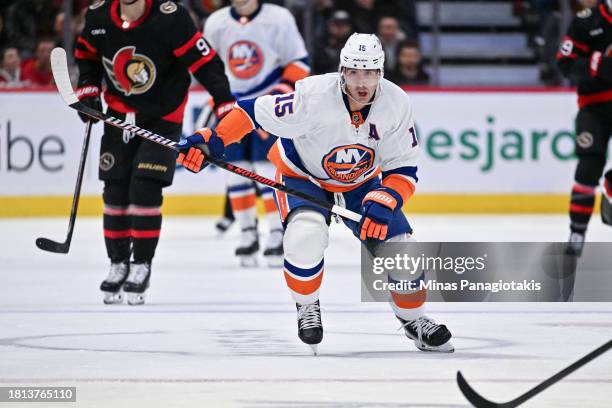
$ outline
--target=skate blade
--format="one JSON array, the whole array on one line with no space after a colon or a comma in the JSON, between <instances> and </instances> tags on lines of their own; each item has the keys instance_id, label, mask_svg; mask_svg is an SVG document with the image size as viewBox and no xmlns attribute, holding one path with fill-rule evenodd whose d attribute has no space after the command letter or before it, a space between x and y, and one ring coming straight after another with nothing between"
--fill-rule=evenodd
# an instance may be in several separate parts
<instances>
[{"instance_id":1,"label":"skate blade","mask_svg":"<svg viewBox=\"0 0 612 408\"><path fill-rule=\"evenodd\" d=\"M439 346L429 346L423 343L419 343L418 341L415 341L415 346L420 350L426 352L452 353L456 350L455 349L451 342L449 341Z\"/></svg>"},{"instance_id":2,"label":"skate blade","mask_svg":"<svg viewBox=\"0 0 612 408\"><path fill-rule=\"evenodd\" d=\"M277 256L265 256L266 262L268 267L272 268L276 268L281 267L284 265L284 257L281 255Z\"/></svg>"},{"instance_id":3,"label":"skate blade","mask_svg":"<svg viewBox=\"0 0 612 408\"><path fill-rule=\"evenodd\" d=\"M104 296L103 300L104 304L108 305L117 304L122 304L124 299L123 293L121 291L119 292L104 292Z\"/></svg>"},{"instance_id":4,"label":"skate blade","mask_svg":"<svg viewBox=\"0 0 612 408\"><path fill-rule=\"evenodd\" d=\"M317 356L318 354L318 345L316 344L311 344L309 345L312 351L314 356Z\"/></svg>"},{"instance_id":5,"label":"skate blade","mask_svg":"<svg viewBox=\"0 0 612 408\"><path fill-rule=\"evenodd\" d=\"M258 261L256 256L246 255L248 256L239 256L240 260L240 266L242 267L253 268L258 266Z\"/></svg>"},{"instance_id":6,"label":"skate blade","mask_svg":"<svg viewBox=\"0 0 612 408\"><path fill-rule=\"evenodd\" d=\"M145 294L143 293L128 293L127 298L127 300L128 304L133 306L136 305L141 305L145 303Z\"/></svg>"}]
</instances>

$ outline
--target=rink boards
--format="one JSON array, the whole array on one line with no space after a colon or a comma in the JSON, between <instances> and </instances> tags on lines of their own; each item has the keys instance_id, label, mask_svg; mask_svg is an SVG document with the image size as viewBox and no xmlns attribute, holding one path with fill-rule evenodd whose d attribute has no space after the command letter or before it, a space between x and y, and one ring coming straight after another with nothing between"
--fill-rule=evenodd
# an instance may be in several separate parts
<instances>
[{"instance_id":1,"label":"rink boards","mask_svg":"<svg viewBox=\"0 0 612 408\"><path fill-rule=\"evenodd\" d=\"M566 210L576 160L573 154L573 120L576 110L575 93L565 89L554 89L547 91L490 89L477 91L449 89L434 91L407 91L413 102L421 149L418 193L408 210L412 212L460 212L485 213L508 212L562 212ZM0 92L0 216L62 215L68 211L80 153L84 127L74 112L65 107L55 92ZM225 178L219 169L207 169L205 173L197 176L178 168L174 185L167 190L164 211L169 214L213 214L219 211ZM102 127L99 123L94 128L83 188L83 198L80 210L83 215L99 214L101 210L101 184L97 179L97 160ZM190 134L208 94L196 91L191 93L185 113L184 134Z\"/></svg>"}]
</instances>

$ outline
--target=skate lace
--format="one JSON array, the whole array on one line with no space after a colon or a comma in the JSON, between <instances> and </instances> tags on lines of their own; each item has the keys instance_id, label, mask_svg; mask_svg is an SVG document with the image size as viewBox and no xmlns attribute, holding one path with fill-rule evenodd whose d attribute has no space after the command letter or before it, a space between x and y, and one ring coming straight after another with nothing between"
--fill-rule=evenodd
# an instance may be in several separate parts
<instances>
[{"instance_id":1,"label":"skate lace","mask_svg":"<svg viewBox=\"0 0 612 408\"><path fill-rule=\"evenodd\" d=\"M409 326L413 327L418 332L419 338L431 336L439 327L432 319L422 316L415 320L409 321L403 324L400 329L405 328Z\"/></svg>"},{"instance_id":2,"label":"skate lace","mask_svg":"<svg viewBox=\"0 0 612 408\"><path fill-rule=\"evenodd\" d=\"M139 284L145 281L149 273L149 269L148 264L144 263L140 264L132 264L132 269L131 267L130 273L127 280L133 283Z\"/></svg>"},{"instance_id":3,"label":"skate lace","mask_svg":"<svg viewBox=\"0 0 612 408\"><path fill-rule=\"evenodd\" d=\"M127 264L123 263L111 263L111 266L108 277L107 276L106 281L115 283L122 281L127 273Z\"/></svg>"},{"instance_id":4,"label":"skate lace","mask_svg":"<svg viewBox=\"0 0 612 408\"><path fill-rule=\"evenodd\" d=\"M316 303L311 304L305 304L301 306L298 312L297 317L299 324L299 328L302 329L316 328L321 326L320 313L320 306Z\"/></svg>"}]
</instances>

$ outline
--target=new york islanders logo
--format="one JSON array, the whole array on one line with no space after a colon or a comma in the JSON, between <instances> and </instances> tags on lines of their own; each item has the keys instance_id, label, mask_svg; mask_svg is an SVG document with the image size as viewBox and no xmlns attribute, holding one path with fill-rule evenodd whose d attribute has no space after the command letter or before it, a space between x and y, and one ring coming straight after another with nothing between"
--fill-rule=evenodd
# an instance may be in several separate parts
<instances>
[{"instance_id":1,"label":"new york islanders logo","mask_svg":"<svg viewBox=\"0 0 612 408\"><path fill-rule=\"evenodd\" d=\"M126 46L117 51L113 57L112 61L103 56L103 64L106 71L114 86L127 96L141 94L146 92L150 89L154 82L156 77L156 68L152 60L148 57L144 55L136 53L134 46Z\"/></svg>"},{"instance_id":2,"label":"new york islanders logo","mask_svg":"<svg viewBox=\"0 0 612 408\"><path fill-rule=\"evenodd\" d=\"M229 47L228 54L228 65L230 70L235 77L242 79L248 79L257 75L263 66L264 59L263 54L258 45L252 42L244 40L241 40L234 43Z\"/></svg>"},{"instance_id":3,"label":"new york islanders logo","mask_svg":"<svg viewBox=\"0 0 612 408\"><path fill-rule=\"evenodd\" d=\"M322 161L323 168L330 177L334 180L345 183L351 183L372 169L374 162L375 153L373 149L367 147L360 144L353 144L334 148L329 153L325 155Z\"/></svg>"}]
</instances>

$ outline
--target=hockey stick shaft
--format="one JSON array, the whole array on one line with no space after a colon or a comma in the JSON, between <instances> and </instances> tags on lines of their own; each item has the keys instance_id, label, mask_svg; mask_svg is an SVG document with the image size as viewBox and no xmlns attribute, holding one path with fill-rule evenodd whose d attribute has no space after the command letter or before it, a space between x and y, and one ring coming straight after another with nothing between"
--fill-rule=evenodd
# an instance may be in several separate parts
<instances>
[{"instance_id":1,"label":"hockey stick shaft","mask_svg":"<svg viewBox=\"0 0 612 408\"><path fill-rule=\"evenodd\" d=\"M88 151L92 126L92 122L88 121L86 125L85 136L82 148L80 160L77 175L77 179L73 195L67 235L66 239L63 243L59 243L46 238L37 238L36 244L40 249L52 252L63 253L67 253L69 250L74 229L80 198L81 187L85 169L85 165Z\"/></svg>"},{"instance_id":2,"label":"hockey stick shaft","mask_svg":"<svg viewBox=\"0 0 612 408\"><path fill-rule=\"evenodd\" d=\"M130 132L145 139L178 152L177 143L160 135L154 133L89 107L80 102L74 93L69 77L65 50L58 47L53 50L51 56L52 70L56 85L64 101L72 108L93 118L98 119L110 125ZM347 209L310 196L300 191L289 188L282 184L250 171L218 159L207 157L207 161L216 166L243 177L305 200L340 216L357 222L361 220L361 215Z\"/></svg>"},{"instance_id":3,"label":"hockey stick shaft","mask_svg":"<svg viewBox=\"0 0 612 408\"><path fill-rule=\"evenodd\" d=\"M608 351L612 346L612 339L606 343L591 352L564 369L542 382L514 400L504 403L495 403L486 399L478 394L467 382L459 371L457 373L457 379L460 388L466 398L477 408L513 408L518 406L526 401L562 379L594 359Z\"/></svg>"}]
</instances>

